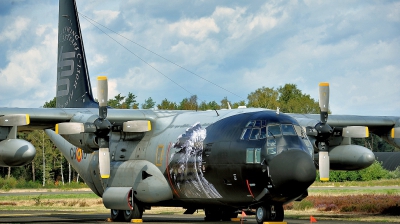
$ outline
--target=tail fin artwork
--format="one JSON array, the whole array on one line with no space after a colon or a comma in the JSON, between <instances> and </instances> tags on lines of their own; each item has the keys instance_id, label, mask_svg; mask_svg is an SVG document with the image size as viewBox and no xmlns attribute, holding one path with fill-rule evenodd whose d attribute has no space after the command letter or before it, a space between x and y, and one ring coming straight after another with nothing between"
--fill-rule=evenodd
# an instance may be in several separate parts
<instances>
[{"instance_id":1,"label":"tail fin artwork","mask_svg":"<svg viewBox=\"0 0 400 224\"><path fill-rule=\"evenodd\" d=\"M97 108L98 104L94 100L92 92L83 43L75 0L60 0L59 5L58 49L57 81L56 108L72 108L91 107Z\"/></svg>"}]
</instances>

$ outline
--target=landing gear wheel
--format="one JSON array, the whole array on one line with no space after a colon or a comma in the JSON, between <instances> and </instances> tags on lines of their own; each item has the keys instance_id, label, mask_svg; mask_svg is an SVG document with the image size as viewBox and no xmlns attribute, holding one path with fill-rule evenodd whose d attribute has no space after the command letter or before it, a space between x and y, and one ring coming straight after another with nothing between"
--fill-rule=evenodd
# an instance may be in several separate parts
<instances>
[{"instance_id":1,"label":"landing gear wheel","mask_svg":"<svg viewBox=\"0 0 400 224\"><path fill-rule=\"evenodd\" d=\"M266 221L283 221L284 215L283 205L265 205L257 208L256 213L256 220L258 224L261 224Z\"/></svg>"},{"instance_id":2,"label":"landing gear wheel","mask_svg":"<svg viewBox=\"0 0 400 224\"><path fill-rule=\"evenodd\" d=\"M111 209L111 219L114 221L121 222L119 221L124 221L124 216L123 211Z\"/></svg>"},{"instance_id":3,"label":"landing gear wheel","mask_svg":"<svg viewBox=\"0 0 400 224\"><path fill-rule=\"evenodd\" d=\"M141 206L136 203L134 203L133 208L133 210L129 210L121 211L122 214L123 212L123 219L127 222L131 222L132 219L141 219L143 214L143 210L142 206Z\"/></svg>"},{"instance_id":4,"label":"landing gear wheel","mask_svg":"<svg viewBox=\"0 0 400 224\"><path fill-rule=\"evenodd\" d=\"M268 210L263 206L261 206L257 208L256 213L256 220L258 224L263 224L264 221L268 221L268 217L271 215L268 214Z\"/></svg>"}]
</instances>

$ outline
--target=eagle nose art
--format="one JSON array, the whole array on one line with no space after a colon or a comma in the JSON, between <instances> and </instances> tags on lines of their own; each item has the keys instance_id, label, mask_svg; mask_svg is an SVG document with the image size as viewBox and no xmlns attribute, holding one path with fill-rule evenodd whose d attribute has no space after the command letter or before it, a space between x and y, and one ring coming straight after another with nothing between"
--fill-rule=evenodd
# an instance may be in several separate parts
<instances>
[{"instance_id":1,"label":"eagle nose art","mask_svg":"<svg viewBox=\"0 0 400 224\"><path fill-rule=\"evenodd\" d=\"M299 150L288 150L290 151L285 151L273 158L270 164L270 174L272 182L275 187L275 189L279 189L280 192L287 194L300 194L304 192L315 180L316 176L316 169L313 161L310 155L303 151Z\"/></svg>"}]
</instances>

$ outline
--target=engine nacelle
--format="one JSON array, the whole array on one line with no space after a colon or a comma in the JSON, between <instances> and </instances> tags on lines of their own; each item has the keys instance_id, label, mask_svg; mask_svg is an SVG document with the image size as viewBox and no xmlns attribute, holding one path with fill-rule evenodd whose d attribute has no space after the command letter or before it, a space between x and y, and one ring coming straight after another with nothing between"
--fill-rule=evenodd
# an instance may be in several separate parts
<instances>
[{"instance_id":1,"label":"engine nacelle","mask_svg":"<svg viewBox=\"0 0 400 224\"><path fill-rule=\"evenodd\" d=\"M380 136L387 141L389 143L394 146L398 148L400 148L400 119L396 122L395 126L385 135Z\"/></svg>"},{"instance_id":2,"label":"engine nacelle","mask_svg":"<svg viewBox=\"0 0 400 224\"><path fill-rule=\"evenodd\" d=\"M133 196L133 191L132 187L108 187L104 192L102 196L104 206L109 209L122 210L133 210L134 197Z\"/></svg>"},{"instance_id":3,"label":"engine nacelle","mask_svg":"<svg viewBox=\"0 0 400 224\"><path fill-rule=\"evenodd\" d=\"M7 139L0 142L0 166L22 166L27 164L31 162L35 156L36 152L35 148L31 143L21 139Z\"/></svg>"},{"instance_id":4,"label":"engine nacelle","mask_svg":"<svg viewBox=\"0 0 400 224\"><path fill-rule=\"evenodd\" d=\"M367 148L357 145L337 145L339 146L330 147L329 155L330 161L330 170L358 170L366 168L372 164L375 160L375 156L372 151Z\"/></svg>"}]
</instances>

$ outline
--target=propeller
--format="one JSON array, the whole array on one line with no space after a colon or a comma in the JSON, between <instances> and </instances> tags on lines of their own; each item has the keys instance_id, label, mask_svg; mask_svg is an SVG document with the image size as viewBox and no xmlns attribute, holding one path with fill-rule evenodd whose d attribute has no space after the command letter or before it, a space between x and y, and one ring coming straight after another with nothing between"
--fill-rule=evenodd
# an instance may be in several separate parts
<instances>
[{"instance_id":1,"label":"propeller","mask_svg":"<svg viewBox=\"0 0 400 224\"><path fill-rule=\"evenodd\" d=\"M327 124L329 107L329 83L323 82L319 84L319 96L320 118L320 123L315 126L316 131L317 129L317 134L316 138L318 143L319 157L319 163L320 181L329 181L329 172L330 166L328 148L328 138L333 134L333 129Z\"/></svg>"},{"instance_id":2,"label":"propeller","mask_svg":"<svg viewBox=\"0 0 400 224\"><path fill-rule=\"evenodd\" d=\"M96 137L96 144L99 148L99 164L100 176L103 178L110 178L110 164L109 135L111 131L113 126L107 118L108 102L108 81L106 76L100 76L97 78L98 84L98 88L97 95L99 103L99 114L97 119L92 122L87 122L83 123L79 122L68 122L60 123L56 125L56 133L63 135L67 135L85 133L93 133ZM135 120L123 122L123 132L128 132L134 133L143 132L147 132L151 130L151 122L148 120Z\"/></svg>"},{"instance_id":3,"label":"propeller","mask_svg":"<svg viewBox=\"0 0 400 224\"><path fill-rule=\"evenodd\" d=\"M99 148L99 166L100 174L102 178L109 178L110 174L110 163L109 138L109 134L112 128L112 124L107 119L108 93L108 81L106 76L100 76L97 78L98 84L98 93L97 93L99 104L99 114L97 119L93 122L79 123L81 122L68 122L60 123L56 125L56 133L63 135L77 134L84 133L94 133L97 140L97 144Z\"/></svg>"},{"instance_id":4,"label":"propeller","mask_svg":"<svg viewBox=\"0 0 400 224\"><path fill-rule=\"evenodd\" d=\"M329 105L329 83L325 82L319 83L319 96L320 118L320 122L314 127L307 127L307 133L310 135L315 136L316 141L319 153L319 163L320 181L329 181L330 160L329 159L329 138L332 136L340 136L350 138L364 138L369 137L369 132L368 127L362 126L358 126L336 127L333 130L327 123L328 119Z\"/></svg>"}]
</instances>

